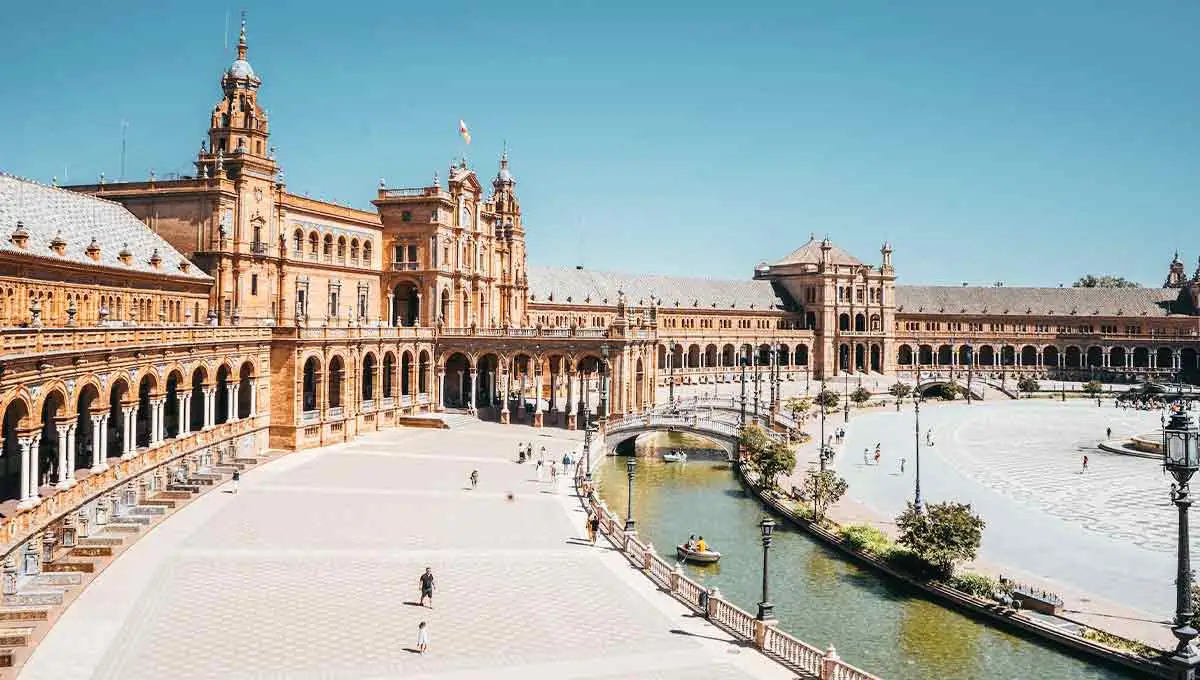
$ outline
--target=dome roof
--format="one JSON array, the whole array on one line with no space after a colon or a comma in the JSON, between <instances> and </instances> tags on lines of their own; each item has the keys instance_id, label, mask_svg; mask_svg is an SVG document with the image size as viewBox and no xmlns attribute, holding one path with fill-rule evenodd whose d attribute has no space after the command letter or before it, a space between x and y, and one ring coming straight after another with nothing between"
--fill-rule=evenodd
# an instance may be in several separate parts
<instances>
[{"instance_id":1,"label":"dome roof","mask_svg":"<svg viewBox=\"0 0 1200 680\"><path fill-rule=\"evenodd\" d=\"M256 78L255 74L249 62L243 59L239 59L234 61L228 71L229 75L235 78Z\"/></svg>"}]
</instances>

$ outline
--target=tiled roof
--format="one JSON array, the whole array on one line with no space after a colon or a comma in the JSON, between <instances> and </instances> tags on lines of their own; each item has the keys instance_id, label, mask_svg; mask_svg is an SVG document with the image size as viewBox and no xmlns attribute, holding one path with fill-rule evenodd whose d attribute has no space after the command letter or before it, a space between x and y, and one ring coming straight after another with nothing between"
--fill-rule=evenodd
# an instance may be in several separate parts
<instances>
[{"instance_id":1,"label":"tiled roof","mask_svg":"<svg viewBox=\"0 0 1200 680\"><path fill-rule=\"evenodd\" d=\"M1179 290L1156 288L1073 288L917 286L896 286L896 314L960 314L1086 316L1167 316L1178 296Z\"/></svg>"},{"instance_id":2,"label":"tiled roof","mask_svg":"<svg viewBox=\"0 0 1200 680\"><path fill-rule=\"evenodd\" d=\"M0 252L16 252L70 262L123 271L133 271L207 281L212 279L191 262L186 272L179 268L186 258L120 204L67 190L48 186L0 173ZM19 220L28 234L27 246L21 250L10 238ZM99 261L92 260L85 252L94 237L101 250ZM51 243L57 236L66 242L65 255L59 256L51 248ZM120 262L119 253L126 247L133 256L129 265ZM156 270L149 262L155 249L162 260Z\"/></svg>"},{"instance_id":3,"label":"tiled roof","mask_svg":"<svg viewBox=\"0 0 1200 680\"><path fill-rule=\"evenodd\" d=\"M750 280L741 281L701 278L624 274L569 268L547 267L530 267L528 271L529 292L534 303L548 303L552 294L554 303L578 305L587 304L612 306L616 304L619 291L624 291L628 305L648 306L652 297L658 298L663 309L675 308L677 301L679 308L742 309L769 310L782 305L769 282Z\"/></svg>"},{"instance_id":4,"label":"tiled roof","mask_svg":"<svg viewBox=\"0 0 1200 680\"><path fill-rule=\"evenodd\" d=\"M778 266L796 264L819 264L821 260L821 245L824 241L819 241L811 236L808 242L771 266ZM836 265L863 265L860 261L835 244L830 241L829 259L830 263Z\"/></svg>"}]
</instances>

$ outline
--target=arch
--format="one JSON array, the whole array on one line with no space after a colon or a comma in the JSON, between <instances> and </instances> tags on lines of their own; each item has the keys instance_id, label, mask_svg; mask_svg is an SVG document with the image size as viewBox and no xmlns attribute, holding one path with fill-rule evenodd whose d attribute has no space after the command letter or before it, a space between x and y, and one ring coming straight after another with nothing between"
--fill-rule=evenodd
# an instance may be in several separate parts
<instances>
[{"instance_id":1,"label":"arch","mask_svg":"<svg viewBox=\"0 0 1200 680\"><path fill-rule=\"evenodd\" d=\"M854 318L854 328L855 332L866 332L866 322L865 315L861 313L857 313Z\"/></svg>"},{"instance_id":2,"label":"arch","mask_svg":"<svg viewBox=\"0 0 1200 680\"><path fill-rule=\"evenodd\" d=\"M371 265L373 258L373 253L372 242L369 240L364 240L362 247L362 254L361 261L363 265Z\"/></svg>"},{"instance_id":3,"label":"arch","mask_svg":"<svg viewBox=\"0 0 1200 680\"><path fill-rule=\"evenodd\" d=\"M1196 371L1200 366L1197 362L1198 358L1198 353L1196 349L1192 347L1185 347L1180 352L1180 366L1182 370L1189 371Z\"/></svg>"},{"instance_id":4,"label":"arch","mask_svg":"<svg viewBox=\"0 0 1200 680\"><path fill-rule=\"evenodd\" d=\"M1065 364L1067 368L1081 368L1083 365L1083 356L1079 346L1070 345L1066 347L1064 354L1065 360Z\"/></svg>"},{"instance_id":5,"label":"arch","mask_svg":"<svg viewBox=\"0 0 1200 680\"><path fill-rule=\"evenodd\" d=\"M463 408L468 405L471 386L471 378L469 370L471 363L469 358L463 352L452 352L445 361L445 376L444 386L445 392L442 396L443 403L447 406Z\"/></svg>"},{"instance_id":6,"label":"arch","mask_svg":"<svg viewBox=\"0 0 1200 680\"><path fill-rule=\"evenodd\" d=\"M1037 364L1039 354L1036 348L1031 345L1024 345L1021 350L1021 363L1025 366L1036 366Z\"/></svg>"},{"instance_id":7,"label":"arch","mask_svg":"<svg viewBox=\"0 0 1200 680\"><path fill-rule=\"evenodd\" d=\"M412 361L412 353L406 350L401 354L400 373L400 395L410 395L414 392L411 380L411 374L413 366ZM419 378L417 381L423 385L423 380Z\"/></svg>"},{"instance_id":8,"label":"arch","mask_svg":"<svg viewBox=\"0 0 1200 680\"><path fill-rule=\"evenodd\" d=\"M1164 369L1174 370L1174 353L1171 347L1159 347L1156 352L1156 367L1161 370Z\"/></svg>"},{"instance_id":9,"label":"arch","mask_svg":"<svg viewBox=\"0 0 1200 680\"><path fill-rule=\"evenodd\" d=\"M326 234L323 239L323 247L322 252L324 256L331 257L333 253L333 238L331 234Z\"/></svg>"},{"instance_id":10,"label":"arch","mask_svg":"<svg viewBox=\"0 0 1200 680\"><path fill-rule=\"evenodd\" d=\"M953 365L953 348L947 344L943 344L938 347L936 363L939 365Z\"/></svg>"},{"instance_id":11,"label":"arch","mask_svg":"<svg viewBox=\"0 0 1200 680\"><path fill-rule=\"evenodd\" d=\"M1090 346L1087 350L1086 355L1087 367L1101 367L1103 364L1103 351L1101 347L1097 346Z\"/></svg>"},{"instance_id":12,"label":"arch","mask_svg":"<svg viewBox=\"0 0 1200 680\"><path fill-rule=\"evenodd\" d=\"M450 308L451 302L449 288L443 288L440 297L440 311L439 322L447 326L450 322Z\"/></svg>"},{"instance_id":13,"label":"arch","mask_svg":"<svg viewBox=\"0 0 1200 680\"><path fill-rule=\"evenodd\" d=\"M130 393L130 388L125 376L114 381L109 393L108 410L108 423L106 433L108 450L109 454L117 454L109 457L118 457L124 454L124 441L126 430L126 420L123 409Z\"/></svg>"},{"instance_id":14,"label":"arch","mask_svg":"<svg viewBox=\"0 0 1200 680\"><path fill-rule=\"evenodd\" d=\"M850 368L851 354L850 344L844 343L839 346L839 357L838 366L840 371L849 372Z\"/></svg>"},{"instance_id":15,"label":"arch","mask_svg":"<svg viewBox=\"0 0 1200 680\"><path fill-rule=\"evenodd\" d=\"M65 470L59 469L58 452L60 446L66 443L60 441L58 426L68 423L66 403L67 399L65 388L55 386L42 397L40 413L40 436L37 449L39 478L34 482L37 488L51 484L56 479L62 481L65 477Z\"/></svg>"},{"instance_id":16,"label":"arch","mask_svg":"<svg viewBox=\"0 0 1200 680\"><path fill-rule=\"evenodd\" d=\"M1059 350L1056 346L1051 345L1043 348L1042 351L1042 366L1047 367L1058 367L1061 356Z\"/></svg>"},{"instance_id":17,"label":"arch","mask_svg":"<svg viewBox=\"0 0 1200 680\"><path fill-rule=\"evenodd\" d=\"M428 394L429 390L430 370L430 357L427 350L421 350L418 360L418 390L419 394Z\"/></svg>"},{"instance_id":18,"label":"arch","mask_svg":"<svg viewBox=\"0 0 1200 680\"><path fill-rule=\"evenodd\" d=\"M912 365L914 357L912 347L907 344L901 344L898 348L897 361L898 365L907 366Z\"/></svg>"},{"instance_id":19,"label":"arch","mask_svg":"<svg viewBox=\"0 0 1200 680\"><path fill-rule=\"evenodd\" d=\"M152 412L151 399L157 396L157 378L152 371L143 375L138 384L137 405L134 434L136 446L141 447L150 447L152 430Z\"/></svg>"},{"instance_id":20,"label":"arch","mask_svg":"<svg viewBox=\"0 0 1200 680\"><path fill-rule=\"evenodd\" d=\"M997 358L994 348L990 345L982 345L978 351L978 364L982 366L995 366L997 363Z\"/></svg>"},{"instance_id":21,"label":"arch","mask_svg":"<svg viewBox=\"0 0 1200 680\"><path fill-rule=\"evenodd\" d=\"M343 406L343 387L345 367L345 362L340 354L334 354L330 359L326 373L327 383L327 406L330 408L338 408Z\"/></svg>"},{"instance_id":22,"label":"arch","mask_svg":"<svg viewBox=\"0 0 1200 680\"><path fill-rule=\"evenodd\" d=\"M1127 361L1126 356L1127 353L1124 347L1112 347L1109 351L1109 367L1125 367Z\"/></svg>"},{"instance_id":23,"label":"arch","mask_svg":"<svg viewBox=\"0 0 1200 680\"><path fill-rule=\"evenodd\" d=\"M854 366L856 371L862 372L866 370L866 346L860 343L856 343L854 349Z\"/></svg>"},{"instance_id":24,"label":"arch","mask_svg":"<svg viewBox=\"0 0 1200 680\"><path fill-rule=\"evenodd\" d=\"M634 391L634 410L639 412L644 408L645 384L645 379L643 361L641 357L638 357L635 364Z\"/></svg>"},{"instance_id":25,"label":"arch","mask_svg":"<svg viewBox=\"0 0 1200 680\"><path fill-rule=\"evenodd\" d=\"M838 331L849 331L851 326L850 314L844 313L839 316L838 325Z\"/></svg>"},{"instance_id":26,"label":"arch","mask_svg":"<svg viewBox=\"0 0 1200 680\"><path fill-rule=\"evenodd\" d=\"M957 348L957 355L956 359L959 366L971 366L974 355L973 347L969 345L962 345Z\"/></svg>"},{"instance_id":27,"label":"arch","mask_svg":"<svg viewBox=\"0 0 1200 680\"><path fill-rule=\"evenodd\" d=\"M657 365L660 370L667 370L666 359L666 347L661 344L656 345L657 357Z\"/></svg>"},{"instance_id":28,"label":"arch","mask_svg":"<svg viewBox=\"0 0 1200 680\"><path fill-rule=\"evenodd\" d=\"M385 399L394 397L395 375L395 353L389 350L385 352L382 364L381 383L382 390L380 395ZM406 390L401 394L407 394ZM407 385L406 379L404 384Z\"/></svg>"},{"instance_id":29,"label":"arch","mask_svg":"<svg viewBox=\"0 0 1200 680\"><path fill-rule=\"evenodd\" d=\"M872 314L870 317L870 331L875 332L881 332L881 318L879 314Z\"/></svg>"},{"instance_id":30,"label":"arch","mask_svg":"<svg viewBox=\"0 0 1200 680\"><path fill-rule=\"evenodd\" d=\"M882 351L880 345L872 343L870 347L870 371L878 373L882 373Z\"/></svg>"},{"instance_id":31,"label":"arch","mask_svg":"<svg viewBox=\"0 0 1200 680\"><path fill-rule=\"evenodd\" d=\"M918 346L917 357L918 365L933 365L933 346L923 344Z\"/></svg>"},{"instance_id":32,"label":"arch","mask_svg":"<svg viewBox=\"0 0 1200 680\"><path fill-rule=\"evenodd\" d=\"M705 349L703 362L706 367L714 367L718 365L718 347L714 344L708 344Z\"/></svg>"},{"instance_id":33,"label":"arch","mask_svg":"<svg viewBox=\"0 0 1200 680\"><path fill-rule=\"evenodd\" d=\"M10 400L5 406L0 433L2 440L2 453L0 453L0 499L12 499L21 497L21 480L22 460L20 438L31 435L31 404L25 395L18 395Z\"/></svg>"},{"instance_id":34,"label":"arch","mask_svg":"<svg viewBox=\"0 0 1200 680\"><path fill-rule=\"evenodd\" d=\"M349 255L352 260L357 260L359 256L359 242L357 238L352 238L350 242L350 248Z\"/></svg>"},{"instance_id":35,"label":"arch","mask_svg":"<svg viewBox=\"0 0 1200 680\"><path fill-rule=\"evenodd\" d=\"M417 286L413 282L404 281L399 283L393 288L392 296L392 325L397 326L412 327L420 324L420 313L419 294Z\"/></svg>"},{"instance_id":36,"label":"arch","mask_svg":"<svg viewBox=\"0 0 1200 680\"><path fill-rule=\"evenodd\" d=\"M794 361L795 365L808 367L809 363L809 347L805 344L800 344L796 346L794 354Z\"/></svg>"},{"instance_id":37,"label":"arch","mask_svg":"<svg viewBox=\"0 0 1200 680\"><path fill-rule=\"evenodd\" d=\"M314 256L319 254L320 248L320 239L318 233L315 231L310 232L308 237L309 245L309 253Z\"/></svg>"},{"instance_id":38,"label":"arch","mask_svg":"<svg viewBox=\"0 0 1200 680\"><path fill-rule=\"evenodd\" d=\"M315 411L319 408L318 401L322 371L322 362L315 356L310 356L304 363L302 378L302 411L307 412Z\"/></svg>"},{"instance_id":39,"label":"arch","mask_svg":"<svg viewBox=\"0 0 1200 680\"><path fill-rule=\"evenodd\" d=\"M229 421L233 406L230 402L230 387L232 372L231 368L227 362L223 362L217 369L216 390L214 396L214 424L222 424Z\"/></svg>"},{"instance_id":40,"label":"arch","mask_svg":"<svg viewBox=\"0 0 1200 680\"><path fill-rule=\"evenodd\" d=\"M492 407L498 403L498 372L500 360L497 354L488 352L476 358L476 377L474 386L476 407ZM543 381L548 380L548 370L543 370ZM547 360L547 369L552 366L551 361ZM540 388L538 394L543 393Z\"/></svg>"},{"instance_id":41,"label":"arch","mask_svg":"<svg viewBox=\"0 0 1200 680\"><path fill-rule=\"evenodd\" d=\"M727 343L722 347L722 366L729 367L736 365L736 351L733 344Z\"/></svg>"},{"instance_id":42,"label":"arch","mask_svg":"<svg viewBox=\"0 0 1200 680\"><path fill-rule=\"evenodd\" d=\"M237 405L236 412L238 418L249 418L253 413L253 392L256 388L255 381L255 366L252 361L248 360L242 362L238 372Z\"/></svg>"},{"instance_id":43,"label":"arch","mask_svg":"<svg viewBox=\"0 0 1200 680\"><path fill-rule=\"evenodd\" d=\"M1002 366L1014 366L1016 362L1016 351L1014 347L1009 345L1005 345L1001 347L1000 356Z\"/></svg>"},{"instance_id":44,"label":"arch","mask_svg":"<svg viewBox=\"0 0 1200 680\"><path fill-rule=\"evenodd\" d=\"M336 242L336 254L338 258L344 258L346 255L347 240L346 240L345 236L339 236Z\"/></svg>"},{"instance_id":45,"label":"arch","mask_svg":"<svg viewBox=\"0 0 1200 680\"><path fill-rule=\"evenodd\" d=\"M363 358L362 362L361 383L361 401L370 401L374 399L375 395L375 387L376 379L375 375L377 363L374 352L367 352Z\"/></svg>"},{"instance_id":46,"label":"arch","mask_svg":"<svg viewBox=\"0 0 1200 680\"><path fill-rule=\"evenodd\" d=\"M779 346L779 351L777 355L777 363L781 366L791 366L791 354L789 345L782 342Z\"/></svg>"},{"instance_id":47,"label":"arch","mask_svg":"<svg viewBox=\"0 0 1200 680\"><path fill-rule=\"evenodd\" d=\"M92 380L76 388L76 419L75 450L72 452L74 469L82 469L90 466L94 448L99 442L91 416L99 414L100 392L99 385Z\"/></svg>"},{"instance_id":48,"label":"arch","mask_svg":"<svg viewBox=\"0 0 1200 680\"><path fill-rule=\"evenodd\" d=\"M700 361L700 347L696 344L692 344L688 346L687 357L687 361L686 368L698 368Z\"/></svg>"},{"instance_id":49,"label":"arch","mask_svg":"<svg viewBox=\"0 0 1200 680\"><path fill-rule=\"evenodd\" d=\"M1138 346L1140 347L1135 347L1132 353L1132 365L1136 368L1148 368L1150 365L1150 352L1148 348Z\"/></svg>"},{"instance_id":50,"label":"arch","mask_svg":"<svg viewBox=\"0 0 1200 680\"><path fill-rule=\"evenodd\" d=\"M302 255L304 243L304 234L302 229L297 228L293 234L293 250L296 255Z\"/></svg>"}]
</instances>

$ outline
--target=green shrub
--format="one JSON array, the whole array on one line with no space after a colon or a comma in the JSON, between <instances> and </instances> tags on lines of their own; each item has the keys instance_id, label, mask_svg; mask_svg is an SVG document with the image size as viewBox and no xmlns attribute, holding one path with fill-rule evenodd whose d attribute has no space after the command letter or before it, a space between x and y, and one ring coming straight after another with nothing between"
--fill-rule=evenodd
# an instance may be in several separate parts
<instances>
[{"instance_id":1,"label":"green shrub","mask_svg":"<svg viewBox=\"0 0 1200 680\"><path fill-rule=\"evenodd\" d=\"M955 574L945 583L950 587L982 599L992 599L999 588L998 581L986 575L971 573Z\"/></svg>"},{"instance_id":2,"label":"green shrub","mask_svg":"<svg viewBox=\"0 0 1200 680\"><path fill-rule=\"evenodd\" d=\"M1101 630L1090 628L1085 628L1080 636L1087 640L1144 657L1153 658L1161 655L1161 651L1142 643L1114 635Z\"/></svg>"},{"instance_id":3,"label":"green shrub","mask_svg":"<svg viewBox=\"0 0 1200 680\"><path fill-rule=\"evenodd\" d=\"M885 559L891 551L895 549L895 545L884 532L872 526L860 524L843 525L839 530L840 537L857 550L868 552Z\"/></svg>"}]
</instances>

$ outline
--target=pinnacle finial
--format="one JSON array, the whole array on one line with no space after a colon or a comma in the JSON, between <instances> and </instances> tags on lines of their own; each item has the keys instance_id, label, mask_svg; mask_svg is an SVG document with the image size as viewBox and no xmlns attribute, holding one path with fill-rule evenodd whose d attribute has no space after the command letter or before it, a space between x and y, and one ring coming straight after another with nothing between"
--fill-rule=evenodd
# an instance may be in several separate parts
<instances>
[{"instance_id":1,"label":"pinnacle finial","mask_svg":"<svg viewBox=\"0 0 1200 680\"><path fill-rule=\"evenodd\" d=\"M247 50L246 27L246 16L247 12L244 8L241 12L241 21L238 45L238 59L245 59Z\"/></svg>"}]
</instances>

